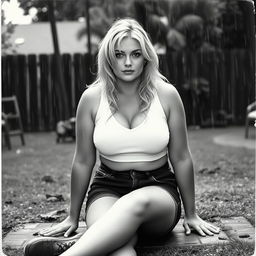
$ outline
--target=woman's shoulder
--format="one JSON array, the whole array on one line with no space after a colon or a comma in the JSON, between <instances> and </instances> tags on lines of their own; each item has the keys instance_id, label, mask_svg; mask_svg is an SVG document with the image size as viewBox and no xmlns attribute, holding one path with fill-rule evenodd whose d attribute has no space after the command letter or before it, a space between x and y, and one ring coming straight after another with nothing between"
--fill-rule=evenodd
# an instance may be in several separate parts
<instances>
[{"instance_id":1,"label":"woman's shoulder","mask_svg":"<svg viewBox=\"0 0 256 256\"><path fill-rule=\"evenodd\" d=\"M82 101L87 102L87 104L92 104L90 103L96 102L100 99L102 87L99 85L92 85L85 89L86 90L82 93L81 98Z\"/></svg>"},{"instance_id":2,"label":"woman's shoulder","mask_svg":"<svg viewBox=\"0 0 256 256\"><path fill-rule=\"evenodd\" d=\"M102 87L103 86L97 85L92 85L94 86L89 86L82 94L80 99L79 106L80 108L83 107L87 108L87 110L90 110L94 112L96 111L99 104L101 95Z\"/></svg>"},{"instance_id":3,"label":"woman's shoulder","mask_svg":"<svg viewBox=\"0 0 256 256\"><path fill-rule=\"evenodd\" d=\"M169 83L164 81L160 81L157 85L156 89L158 94L159 98L165 102L170 102L172 98L173 99L180 96L179 95L178 92L174 85L173 85Z\"/></svg>"}]
</instances>

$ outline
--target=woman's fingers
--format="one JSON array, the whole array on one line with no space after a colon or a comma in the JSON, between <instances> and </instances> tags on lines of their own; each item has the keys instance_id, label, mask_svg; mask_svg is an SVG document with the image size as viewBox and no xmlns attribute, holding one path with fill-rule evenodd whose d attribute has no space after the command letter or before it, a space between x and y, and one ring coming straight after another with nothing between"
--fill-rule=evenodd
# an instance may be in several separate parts
<instances>
[{"instance_id":1,"label":"woman's fingers","mask_svg":"<svg viewBox=\"0 0 256 256\"><path fill-rule=\"evenodd\" d=\"M55 236L53 237L65 235L66 237L68 236L76 230L78 226L76 222L74 223L68 216L65 220L58 224L52 227L43 229L36 233L39 235L44 236Z\"/></svg>"},{"instance_id":2,"label":"woman's fingers","mask_svg":"<svg viewBox=\"0 0 256 256\"><path fill-rule=\"evenodd\" d=\"M185 234L188 235L192 234L191 233L191 230L188 224L186 223L184 223L183 226L185 230Z\"/></svg>"},{"instance_id":3,"label":"woman's fingers","mask_svg":"<svg viewBox=\"0 0 256 256\"><path fill-rule=\"evenodd\" d=\"M45 234L41 234L44 236L51 236L61 234L65 233L64 232L64 231L60 229L55 229L57 230L51 230L48 232L43 233Z\"/></svg>"},{"instance_id":4,"label":"woman's fingers","mask_svg":"<svg viewBox=\"0 0 256 256\"><path fill-rule=\"evenodd\" d=\"M200 226L196 225L194 228L201 236L205 237L206 235Z\"/></svg>"},{"instance_id":5,"label":"woman's fingers","mask_svg":"<svg viewBox=\"0 0 256 256\"><path fill-rule=\"evenodd\" d=\"M214 236L212 235L217 234L220 232L220 229L210 224L206 223L201 225L200 226L200 227L196 229L201 236L203 233L210 236Z\"/></svg>"},{"instance_id":6,"label":"woman's fingers","mask_svg":"<svg viewBox=\"0 0 256 256\"><path fill-rule=\"evenodd\" d=\"M217 227L213 225L209 224L208 223L208 228L214 233L218 234L220 232L220 228Z\"/></svg>"},{"instance_id":7,"label":"woman's fingers","mask_svg":"<svg viewBox=\"0 0 256 256\"><path fill-rule=\"evenodd\" d=\"M44 230L39 232L40 235L45 236L51 236L55 235L54 236L62 234L65 232L66 228L61 227L57 226L55 227L53 227L49 229Z\"/></svg>"},{"instance_id":8,"label":"woman's fingers","mask_svg":"<svg viewBox=\"0 0 256 256\"><path fill-rule=\"evenodd\" d=\"M221 231L220 230L219 228L214 226L210 224L207 224L206 226L208 230L209 230L213 233L217 234Z\"/></svg>"},{"instance_id":9,"label":"woman's fingers","mask_svg":"<svg viewBox=\"0 0 256 256\"><path fill-rule=\"evenodd\" d=\"M45 228L38 231L39 234L44 233L50 231L48 230L53 228Z\"/></svg>"},{"instance_id":10,"label":"woman's fingers","mask_svg":"<svg viewBox=\"0 0 256 256\"><path fill-rule=\"evenodd\" d=\"M64 235L64 237L69 237L75 230L75 228L74 227L70 227L66 232Z\"/></svg>"},{"instance_id":11,"label":"woman's fingers","mask_svg":"<svg viewBox=\"0 0 256 256\"><path fill-rule=\"evenodd\" d=\"M200 227L202 231L206 234L210 236L213 236L214 235L213 232L210 231L206 226L202 225Z\"/></svg>"},{"instance_id":12,"label":"woman's fingers","mask_svg":"<svg viewBox=\"0 0 256 256\"><path fill-rule=\"evenodd\" d=\"M50 232L54 231L58 229L58 227L54 227L46 229L40 231L39 234L41 235L46 234Z\"/></svg>"},{"instance_id":13,"label":"woman's fingers","mask_svg":"<svg viewBox=\"0 0 256 256\"><path fill-rule=\"evenodd\" d=\"M62 232L50 234L49 236L54 237L56 237L63 236L64 232L65 231L60 231ZM44 236L46 236L45 234Z\"/></svg>"},{"instance_id":14,"label":"woman's fingers","mask_svg":"<svg viewBox=\"0 0 256 256\"><path fill-rule=\"evenodd\" d=\"M214 226L209 223L202 221L204 222L200 221L202 222L184 222L183 225L185 230L185 234L188 235L191 233L191 229L195 230L198 234L205 237L206 235L213 236L214 234L218 234L220 231L220 229L219 228Z\"/></svg>"}]
</instances>

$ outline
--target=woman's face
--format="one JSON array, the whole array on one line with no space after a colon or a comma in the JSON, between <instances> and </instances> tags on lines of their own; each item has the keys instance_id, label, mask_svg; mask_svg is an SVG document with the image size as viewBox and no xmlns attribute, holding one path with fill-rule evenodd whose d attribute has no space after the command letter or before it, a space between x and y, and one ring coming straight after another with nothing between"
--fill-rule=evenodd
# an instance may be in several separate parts
<instances>
[{"instance_id":1,"label":"woman's face","mask_svg":"<svg viewBox=\"0 0 256 256\"><path fill-rule=\"evenodd\" d=\"M140 75L142 74L144 65L144 59L140 45L137 40L134 39L129 37L125 37L121 42L119 46L115 47L115 53L116 61L113 66L113 71L117 78L117 81L122 82L135 82L135 81L140 79Z\"/></svg>"}]
</instances>

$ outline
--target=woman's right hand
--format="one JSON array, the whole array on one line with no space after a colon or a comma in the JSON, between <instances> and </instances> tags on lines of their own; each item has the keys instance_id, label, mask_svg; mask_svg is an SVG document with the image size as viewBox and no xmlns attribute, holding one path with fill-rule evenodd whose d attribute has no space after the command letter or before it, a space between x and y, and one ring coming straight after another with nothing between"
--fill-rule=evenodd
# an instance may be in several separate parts
<instances>
[{"instance_id":1,"label":"woman's right hand","mask_svg":"<svg viewBox=\"0 0 256 256\"><path fill-rule=\"evenodd\" d=\"M75 231L78 227L78 221L74 221L69 215L67 218L58 224L57 224L52 227L44 229L39 231L38 234L42 236L54 236L52 237L60 236L64 234L64 237L67 237Z\"/></svg>"}]
</instances>

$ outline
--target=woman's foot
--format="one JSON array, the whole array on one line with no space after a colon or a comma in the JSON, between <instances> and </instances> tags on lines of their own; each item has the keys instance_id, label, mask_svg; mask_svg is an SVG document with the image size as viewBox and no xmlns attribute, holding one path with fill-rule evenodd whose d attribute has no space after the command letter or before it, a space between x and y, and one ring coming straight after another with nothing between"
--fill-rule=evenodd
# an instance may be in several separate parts
<instances>
[{"instance_id":1,"label":"woman's foot","mask_svg":"<svg viewBox=\"0 0 256 256\"><path fill-rule=\"evenodd\" d=\"M82 234L77 234L77 235L70 237L66 238L62 237L40 237L33 239L27 243L24 249L24 256L57 256L59 255L68 249L78 240L81 235Z\"/></svg>"}]
</instances>

